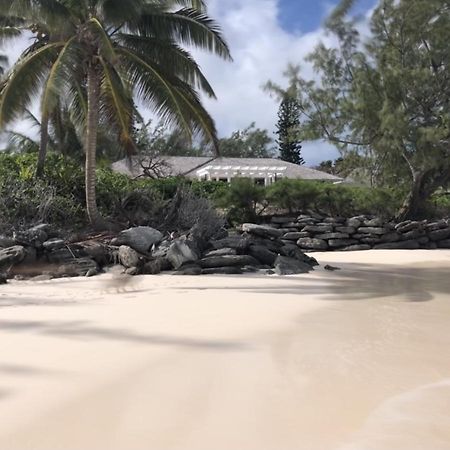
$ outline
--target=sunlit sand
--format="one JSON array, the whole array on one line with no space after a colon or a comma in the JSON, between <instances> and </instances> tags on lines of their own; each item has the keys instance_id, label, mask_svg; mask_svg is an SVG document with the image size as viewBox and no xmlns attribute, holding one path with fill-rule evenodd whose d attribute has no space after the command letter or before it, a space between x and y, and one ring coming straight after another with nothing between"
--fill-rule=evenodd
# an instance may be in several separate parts
<instances>
[{"instance_id":1,"label":"sunlit sand","mask_svg":"<svg viewBox=\"0 0 450 450\"><path fill-rule=\"evenodd\" d=\"M256 275L183 277L169 275L138 277L122 286L109 274L89 279L70 279L36 282L14 282L0 288L0 450L443 450L450 449L450 250L434 251L376 251L345 253L315 253L319 262L342 268L332 273L321 268L311 274L286 277Z\"/></svg>"}]
</instances>

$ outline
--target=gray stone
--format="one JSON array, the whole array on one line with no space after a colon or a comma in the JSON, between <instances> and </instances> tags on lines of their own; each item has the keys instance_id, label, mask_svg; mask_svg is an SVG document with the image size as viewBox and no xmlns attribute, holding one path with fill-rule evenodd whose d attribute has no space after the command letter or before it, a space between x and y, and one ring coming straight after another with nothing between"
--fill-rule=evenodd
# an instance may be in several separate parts
<instances>
[{"instance_id":1,"label":"gray stone","mask_svg":"<svg viewBox=\"0 0 450 450\"><path fill-rule=\"evenodd\" d=\"M233 235L219 240L215 240L211 241L211 244L214 249L232 248L234 249L241 248L244 240L246 239L241 235ZM247 242L246 240L247 244L248 246L248 240Z\"/></svg>"},{"instance_id":2,"label":"gray stone","mask_svg":"<svg viewBox=\"0 0 450 450\"><path fill-rule=\"evenodd\" d=\"M351 245L358 244L358 241L354 239L331 239L329 240L328 241L328 245L332 248L346 247Z\"/></svg>"},{"instance_id":3,"label":"gray stone","mask_svg":"<svg viewBox=\"0 0 450 450\"><path fill-rule=\"evenodd\" d=\"M127 268L137 267L141 262L141 255L137 251L130 247L122 244L119 248L118 253L119 260L122 265Z\"/></svg>"},{"instance_id":4,"label":"gray stone","mask_svg":"<svg viewBox=\"0 0 450 450\"><path fill-rule=\"evenodd\" d=\"M97 268L92 268L88 270L85 275L86 277L90 277L94 276L98 274L98 272Z\"/></svg>"},{"instance_id":5,"label":"gray stone","mask_svg":"<svg viewBox=\"0 0 450 450\"><path fill-rule=\"evenodd\" d=\"M438 248L438 243L436 242L429 242L426 244L421 245L421 248L424 249L434 250ZM440 241L440 243L442 242L446 242L444 241Z\"/></svg>"},{"instance_id":6,"label":"gray stone","mask_svg":"<svg viewBox=\"0 0 450 450\"><path fill-rule=\"evenodd\" d=\"M324 225L309 225L305 226L302 230L303 232L320 233L328 233L333 231L333 226L328 224Z\"/></svg>"},{"instance_id":7,"label":"gray stone","mask_svg":"<svg viewBox=\"0 0 450 450\"><path fill-rule=\"evenodd\" d=\"M442 220L435 222L427 224L425 227L427 231L434 231L448 227L448 223L446 220L442 219Z\"/></svg>"},{"instance_id":8,"label":"gray stone","mask_svg":"<svg viewBox=\"0 0 450 450\"><path fill-rule=\"evenodd\" d=\"M296 259L302 262L304 262L314 267L319 265L316 259L307 255L302 251L300 249L297 245L290 243L280 249L280 255Z\"/></svg>"},{"instance_id":9,"label":"gray stone","mask_svg":"<svg viewBox=\"0 0 450 450\"><path fill-rule=\"evenodd\" d=\"M439 248L450 249L450 239L445 239L447 240L442 240L437 242L437 245Z\"/></svg>"},{"instance_id":10,"label":"gray stone","mask_svg":"<svg viewBox=\"0 0 450 450\"><path fill-rule=\"evenodd\" d=\"M390 243L379 244L374 246L374 249L419 249L420 245L417 240L410 240L408 241L402 241Z\"/></svg>"},{"instance_id":11,"label":"gray stone","mask_svg":"<svg viewBox=\"0 0 450 450\"><path fill-rule=\"evenodd\" d=\"M417 229L414 229L412 230L402 234L402 238L405 240L412 240L417 239L425 235L425 231Z\"/></svg>"},{"instance_id":12,"label":"gray stone","mask_svg":"<svg viewBox=\"0 0 450 450\"><path fill-rule=\"evenodd\" d=\"M285 256L278 256L275 262L274 267L275 272L279 275L286 275L301 274L310 272L313 268L308 264L299 260Z\"/></svg>"},{"instance_id":13,"label":"gray stone","mask_svg":"<svg viewBox=\"0 0 450 450\"><path fill-rule=\"evenodd\" d=\"M372 218L374 219L365 220L363 223L365 227L381 227L383 226L383 222L381 218Z\"/></svg>"},{"instance_id":14,"label":"gray stone","mask_svg":"<svg viewBox=\"0 0 450 450\"><path fill-rule=\"evenodd\" d=\"M211 250L206 252L203 256L203 257L216 256L231 255L235 255L237 254L237 250L232 248L228 248L226 247L221 249L215 250Z\"/></svg>"},{"instance_id":15,"label":"gray stone","mask_svg":"<svg viewBox=\"0 0 450 450\"><path fill-rule=\"evenodd\" d=\"M126 275L135 276L140 274L140 269L137 267L128 267L130 268L126 268L124 272Z\"/></svg>"},{"instance_id":16,"label":"gray stone","mask_svg":"<svg viewBox=\"0 0 450 450\"><path fill-rule=\"evenodd\" d=\"M0 285L8 283L7 282L7 277L6 273L0 272Z\"/></svg>"},{"instance_id":17,"label":"gray stone","mask_svg":"<svg viewBox=\"0 0 450 450\"><path fill-rule=\"evenodd\" d=\"M326 250L328 249L328 245L326 241L321 239L311 238L302 238L297 241L297 245L301 248L305 249L318 250Z\"/></svg>"},{"instance_id":18,"label":"gray stone","mask_svg":"<svg viewBox=\"0 0 450 450\"><path fill-rule=\"evenodd\" d=\"M262 245L251 245L249 248L249 254L262 264L272 266L276 259L277 254L271 251L266 247Z\"/></svg>"},{"instance_id":19,"label":"gray stone","mask_svg":"<svg viewBox=\"0 0 450 450\"><path fill-rule=\"evenodd\" d=\"M242 231L259 236L266 238L280 238L284 233L283 231L272 227L267 226L248 223L244 223L242 226Z\"/></svg>"},{"instance_id":20,"label":"gray stone","mask_svg":"<svg viewBox=\"0 0 450 450\"><path fill-rule=\"evenodd\" d=\"M171 245L167 254L167 258L172 264L173 268L177 269L186 263L198 261L199 257L196 251L192 247L192 245L189 245L189 241L175 240Z\"/></svg>"},{"instance_id":21,"label":"gray stone","mask_svg":"<svg viewBox=\"0 0 450 450\"><path fill-rule=\"evenodd\" d=\"M118 246L122 245L126 245L141 253L147 253L151 251L153 245L155 245L162 241L163 237L162 232L150 227L141 226L128 229L121 232L119 234L110 244Z\"/></svg>"},{"instance_id":22,"label":"gray stone","mask_svg":"<svg viewBox=\"0 0 450 450\"><path fill-rule=\"evenodd\" d=\"M381 227L360 227L356 230L361 234L367 234L382 235L387 233L389 231L385 228Z\"/></svg>"},{"instance_id":23,"label":"gray stone","mask_svg":"<svg viewBox=\"0 0 450 450\"><path fill-rule=\"evenodd\" d=\"M75 245L67 245L63 248L57 249L52 251L47 254L47 258L48 262L56 264L65 263L71 262L73 259L85 257L87 256L86 252L79 246Z\"/></svg>"},{"instance_id":24,"label":"gray stone","mask_svg":"<svg viewBox=\"0 0 450 450\"><path fill-rule=\"evenodd\" d=\"M14 240L14 239L3 236L0 235L0 248L4 248L13 247L16 243Z\"/></svg>"},{"instance_id":25,"label":"gray stone","mask_svg":"<svg viewBox=\"0 0 450 450\"><path fill-rule=\"evenodd\" d=\"M202 274L205 275L221 274L222 275L233 275L242 274L244 270L240 267L232 266L224 266L222 267L205 268L202 270Z\"/></svg>"},{"instance_id":26,"label":"gray stone","mask_svg":"<svg viewBox=\"0 0 450 450\"><path fill-rule=\"evenodd\" d=\"M328 240L329 239L347 239L349 238L349 234L343 233L336 232L332 233L328 233L317 235L316 234L315 238L320 239Z\"/></svg>"},{"instance_id":27,"label":"gray stone","mask_svg":"<svg viewBox=\"0 0 450 450\"><path fill-rule=\"evenodd\" d=\"M97 271L98 269L97 263L93 260L89 258L79 258L73 260L69 263L64 264L58 267L56 271L52 272L53 277L67 277L65 276L73 277L86 276L87 273L93 270Z\"/></svg>"},{"instance_id":28,"label":"gray stone","mask_svg":"<svg viewBox=\"0 0 450 450\"><path fill-rule=\"evenodd\" d=\"M360 227L362 223L358 218L354 217L347 220L346 225L348 226L356 229Z\"/></svg>"},{"instance_id":29,"label":"gray stone","mask_svg":"<svg viewBox=\"0 0 450 450\"><path fill-rule=\"evenodd\" d=\"M176 275L197 276L202 274L202 269L200 266L192 264L193 265L188 265L184 266L177 270L174 274Z\"/></svg>"},{"instance_id":30,"label":"gray stone","mask_svg":"<svg viewBox=\"0 0 450 450\"><path fill-rule=\"evenodd\" d=\"M354 234L356 232L356 228L349 226L340 226L335 228L335 231L342 233L350 234Z\"/></svg>"},{"instance_id":31,"label":"gray stone","mask_svg":"<svg viewBox=\"0 0 450 450\"><path fill-rule=\"evenodd\" d=\"M283 240L291 240L296 241L301 238L304 237L308 237L309 235L309 233L297 232L291 232L284 234L282 237ZM304 235L306 234L307 236Z\"/></svg>"},{"instance_id":32,"label":"gray stone","mask_svg":"<svg viewBox=\"0 0 450 450\"><path fill-rule=\"evenodd\" d=\"M355 245L350 245L339 250L342 251L359 251L370 250L372 247L370 245L366 244L357 244Z\"/></svg>"},{"instance_id":33,"label":"gray stone","mask_svg":"<svg viewBox=\"0 0 450 450\"><path fill-rule=\"evenodd\" d=\"M410 231L419 229L422 225L421 222L415 221L405 221L395 225L395 230L399 232L400 233L405 233L410 232Z\"/></svg>"},{"instance_id":34,"label":"gray stone","mask_svg":"<svg viewBox=\"0 0 450 450\"><path fill-rule=\"evenodd\" d=\"M155 275L161 273L163 265L163 258L158 258L147 262L143 265L142 270L142 274L151 275ZM169 264L170 269L172 267L170 263Z\"/></svg>"},{"instance_id":35,"label":"gray stone","mask_svg":"<svg viewBox=\"0 0 450 450\"><path fill-rule=\"evenodd\" d=\"M420 245L424 245L429 243L430 242L430 238L429 240L428 236L423 236L419 238L418 241Z\"/></svg>"},{"instance_id":36,"label":"gray stone","mask_svg":"<svg viewBox=\"0 0 450 450\"><path fill-rule=\"evenodd\" d=\"M428 237L433 241L437 241L444 240L448 239L450 236L450 228L445 228L433 231L432 231L428 233Z\"/></svg>"},{"instance_id":37,"label":"gray stone","mask_svg":"<svg viewBox=\"0 0 450 450\"><path fill-rule=\"evenodd\" d=\"M23 261L27 255L26 249L22 246L17 245L0 250L0 269L6 269Z\"/></svg>"},{"instance_id":38,"label":"gray stone","mask_svg":"<svg viewBox=\"0 0 450 450\"><path fill-rule=\"evenodd\" d=\"M259 265L258 261L253 257L249 255L225 255L223 256L216 256L212 257L204 258L199 261L200 266L205 269L208 268L213 268L229 266L234 266L241 267L247 265Z\"/></svg>"},{"instance_id":39,"label":"gray stone","mask_svg":"<svg viewBox=\"0 0 450 450\"><path fill-rule=\"evenodd\" d=\"M381 239L378 237L371 236L368 236L358 239L360 243L368 244L371 245L375 245L381 243Z\"/></svg>"},{"instance_id":40,"label":"gray stone","mask_svg":"<svg viewBox=\"0 0 450 450\"><path fill-rule=\"evenodd\" d=\"M402 237L399 233L395 232L389 232L381 237L381 242L383 243L396 242L401 240L402 238Z\"/></svg>"},{"instance_id":41,"label":"gray stone","mask_svg":"<svg viewBox=\"0 0 450 450\"><path fill-rule=\"evenodd\" d=\"M43 243L49 238L43 227L37 226L24 231L18 231L13 233L13 238L17 244L36 247L37 248L41 248Z\"/></svg>"},{"instance_id":42,"label":"gray stone","mask_svg":"<svg viewBox=\"0 0 450 450\"><path fill-rule=\"evenodd\" d=\"M242 248L237 249L238 254L247 254L251 245L260 245L265 247L269 250L273 252L278 254L280 248L285 244L280 240L273 240L260 238L255 236L251 236L246 242L247 245L243 245Z\"/></svg>"},{"instance_id":43,"label":"gray stone","mask_svg":"<svg viewBox=\"0 0 450 450\"><path fill-rule=\"evenodd\" d=\"M50 251L62 248L65 246L65 242L63 239L57 238L53 238L43 242L43 244L42 245L44 249Z\"/></svg>"}]
</instances>

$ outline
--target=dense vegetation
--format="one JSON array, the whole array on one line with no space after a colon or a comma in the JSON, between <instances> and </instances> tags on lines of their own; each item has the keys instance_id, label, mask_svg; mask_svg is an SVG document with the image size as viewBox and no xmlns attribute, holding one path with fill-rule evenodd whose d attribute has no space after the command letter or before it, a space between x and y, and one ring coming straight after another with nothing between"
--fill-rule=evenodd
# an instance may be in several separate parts
<instances>
[{"instance_id":1,"label":"dense vegetation","mask_svg":"<svg viewBox=\"0 0 450 450\"><path fill-rule=\"evenodd\" d=\"M213 207L222 210L230 225L245 221L261 221L264 215L278 213L296 213L313 211L329 215L349 216L363 214L374 214L391 219L401 202L402 193L392 189L356 187L352 186L284 179L268 187L256 186L252 180L243 178L235 179L230 185L220 182L201 182L178 178L156 179L143 178L134 180L106 169L97 169L97 199L100 212L112 222L122 227L133 225L149 225L163 229L170 229L188 227L195 224L199 214L205 214L209 219ZM34 177L37 161L37 154L22 155L2 153L0 157L0 229L4 231L23 227L44 221L50 222L62 228L76 229L88 226L85 212L84 174L78 162L59 155L50 154L42 178L37 181ZM450 213L450 197L438 194L428 205L430 216L442 216ZM171 206L176 205L177 215L170 217Z\"/></svg>"}]
</instances>

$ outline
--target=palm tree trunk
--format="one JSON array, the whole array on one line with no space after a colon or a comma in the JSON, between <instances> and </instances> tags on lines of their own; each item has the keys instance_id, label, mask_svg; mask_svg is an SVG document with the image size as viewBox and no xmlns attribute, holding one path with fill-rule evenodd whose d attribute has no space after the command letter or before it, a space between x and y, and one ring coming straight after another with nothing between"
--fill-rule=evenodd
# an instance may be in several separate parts
<instances>
[{"instance_id":1,"label":"palm tree trunk","mask_svg":"<svg viewBox=\"0 0 450 450\"><path fill-rule=\"evenodd\" d=\"M98 211L96 201L96 157L97 135L98 128L99 104L100 80L94 66L91 64L88 69L87 84L88 105L86 131L85 144L85 182L86 204L88 217L91 224L94 228L101 228L103 221Z\"/></svg>"},{"instance_id":2,"label":"palm tree trunk","mask_svg":"<svg viewBox=\"0 0 450 450\"><path fill-rule=\"evenodd\" d=\"M36 170L36 177L41 178L43 174L48 144L48 132L49 120L48 116L43 116L41 122L41 127L40 144L37 163Z\"/></svg>"}]
</instances>

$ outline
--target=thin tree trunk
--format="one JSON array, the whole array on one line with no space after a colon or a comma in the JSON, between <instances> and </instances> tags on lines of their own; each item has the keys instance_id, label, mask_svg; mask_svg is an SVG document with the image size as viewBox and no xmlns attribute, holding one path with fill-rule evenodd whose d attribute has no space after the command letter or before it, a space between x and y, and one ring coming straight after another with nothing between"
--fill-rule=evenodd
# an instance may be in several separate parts
<instances>
[{"instance_id":1,"label":"thin tree trunk","mask_svg":"<svg viewBox=\"0 0 450 450\"><path fill-rule=\"evenodd\" d=\"M49 120L48 116L43 116L41 122L41 127L40 144L37 163L36 170L36 177L41 178L43 174L46 157L48 144L48 132Z\"/></svg>"},{"instance_id":2,"label":"thin tree trunk","mask_svg":"<svg viewBox=\"0 0 450 450\"><path fill-rule=\"evenodd\" d=\"M87 86L88 105L85 144L85 181L86 203L88 217L91 224L94 228L101 228L104 222L99 213L97 208L96 197L96 154L99 108L99 99L100 83L98 75L95 69L91 64L88 69Z\"/></svg>"},{"instance_id":3,"label":"thin tree trunk","mask_svg":"<svg viewBox=\"0 0 450 450\"><path fill-rule=\"evenodd\" d=\"M419 172L417 171L413 173L413 178L410 190L401 207L396 217L396 220L401 221L411 219L416 219L424 209L425 203L429 196L428 193L424 191L425 172Z\"/></svg>"}]
</instances>

